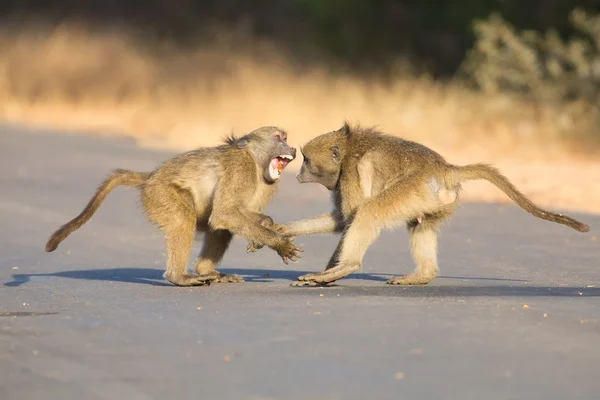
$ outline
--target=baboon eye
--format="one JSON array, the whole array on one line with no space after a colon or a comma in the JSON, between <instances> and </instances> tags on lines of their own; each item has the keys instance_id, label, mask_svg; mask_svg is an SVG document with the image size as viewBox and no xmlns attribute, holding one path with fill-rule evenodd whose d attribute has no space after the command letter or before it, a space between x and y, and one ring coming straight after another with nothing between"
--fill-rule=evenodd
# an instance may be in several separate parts
<instances>
[{"instance_id":1,"label":"baboon eye","mask_svg":"<svg viewBox=\"0 0 600 400\"><path fill-rule=\"evenodd\" d=\"M277 140L281 140L281 137L278 133L275 137Z\"/></svg>"}]
</instances>

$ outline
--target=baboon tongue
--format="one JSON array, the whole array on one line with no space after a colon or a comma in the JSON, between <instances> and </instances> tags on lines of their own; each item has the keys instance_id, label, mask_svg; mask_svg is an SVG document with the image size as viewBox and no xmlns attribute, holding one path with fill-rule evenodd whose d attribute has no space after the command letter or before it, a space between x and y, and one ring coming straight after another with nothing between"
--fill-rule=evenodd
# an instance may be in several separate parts
<instances>
[{"instance_id":1,"label":"baboon tongue","mask_svg":"<svg viewBox=\"0 0 600 400\"><path fill-rule=\"evenodd\" d=\"M283 168L280 167L280 160L277 158L273 158L270 164L270 165L273 171L278 171L278 172L280 175Z\"/></svg>"},{"instance_id":2,"label":"baboon tongue","mask_svg":"<svg viewBox=\"0 0 600 400\"><path fill-rule=\"evenodd\" d=\"M285 158L279 158L278 156L277 160L278 162L277 169L280 174L281 174L284 169L290 161L289 159Z\"/></svg>"}]
</instances>

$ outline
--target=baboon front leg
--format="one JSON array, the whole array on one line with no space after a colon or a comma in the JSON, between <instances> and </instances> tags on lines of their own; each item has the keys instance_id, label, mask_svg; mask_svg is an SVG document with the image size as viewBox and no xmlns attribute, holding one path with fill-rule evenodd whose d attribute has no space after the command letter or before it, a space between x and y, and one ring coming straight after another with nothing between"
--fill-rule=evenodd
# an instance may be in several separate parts
<instances>
[{"instance_id":1,"label":"baboon front leg","mask_svg":"<svg viewBox=\"0 0 600 400\"><path fill-rule=\"evenodd\" d=\"M439 273L437 258L437 249L439 221L435 220L426 220L425 223L416 224L409 224L408 228L410 239L412 255L416 265L416 269L414 273L402 276L392 277L387 282L388 284L399 285L417 285L426 284L433 280Z\"/></svg>"},{"instance_id":2,"label":"baboon front leg","mask_svg":"<svg viewBox=\"0 0 600 400\"><path fill-rule=\"evenodd\" d=\"M340 233L344 230L345 224L339 212L335 211L330 213L320 215L315 217L297 221L285 223L278 226L277 230L284 235L290 237L302 236L318 234Z\"/></svg>"},{"instance_id":3,"label":"baboon front leg","mask_svg":"<svg viewBox=\"0 0 600 400\"><path fill-rule=\"evenodd\" d=\"M234 236L228 230L210 230L205 233L203 247L199 256L195 264L195 271L202 278L212 282L241 282L245 281L240 276L236 275L223 274L214 268L222 259Z\"/></svg>"},{"instance_id":4,"label":"baboon front leg","mask_svg":"<svg viewBox=\"0 0 600 400\"><path fill-rule=\"evenodd\" d=\"M342 232L344 228L344 222L337 211L331 213L323 214L312 218L280 224L274 223L272 219L266 216L258 221L262 225L271 229L285 236L290 240L294 240L298 236L303 236L316 234L337 233ZM250 242L247 248L247 252L254 252L263 247Z\"/></svg>"}]
</instances>

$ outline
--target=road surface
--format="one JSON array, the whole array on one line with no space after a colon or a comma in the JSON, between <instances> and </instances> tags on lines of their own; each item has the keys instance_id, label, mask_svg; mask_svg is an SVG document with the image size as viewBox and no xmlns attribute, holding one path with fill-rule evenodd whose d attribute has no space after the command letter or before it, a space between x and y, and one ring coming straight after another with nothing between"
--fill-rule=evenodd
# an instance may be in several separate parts
<instances>
[{"instance_id":1,"label":"road surface","mask_svg":"<svg viewBox=\"0 0 600 400\"><path fill-rule=\"evenodd\" d=\"M412 271L406 231L385 232L368 252L362 270L330 288L296 288L288 286L300 273L322 270L337 242L337 236L317 236L296 240L306 249L300 262L286 266L269 248L247 256L245 240L235 239L221 266L224 272L241 274L247 282L178 289L163 279L164 251L161 235L143 217L136 192L128 187L115 190L90 222L66 240L53 254L42 251L49 234L80 211L102 179L115 167L147 171L172 154L140 150L129 140L53 133L3 126L0 130L0 313L0 399L347 399L600 399L600 237L600 216L573 214L593 226L591 233L581 234L561 225L539 220L512 205L464 204L440 238L441 276L425 287L395 287L384 284L387 277ZM314 184L297 184L292 171L285 171L280 191L266 211L277 220L291 220L327 211L330 207L328 193Z\"/></svg>"}]
</instances>

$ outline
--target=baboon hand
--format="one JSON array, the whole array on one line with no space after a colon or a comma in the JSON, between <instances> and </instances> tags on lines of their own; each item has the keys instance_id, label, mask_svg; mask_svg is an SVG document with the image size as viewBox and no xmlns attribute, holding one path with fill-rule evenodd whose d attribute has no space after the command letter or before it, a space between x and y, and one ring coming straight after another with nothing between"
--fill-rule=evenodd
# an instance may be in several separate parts
<instances>
[{"instance_id":1,"label":"baboon hand","mask_svg":"<svg viewBox=\"0 0 600 400\"><path fill-rule=\"evenodd\" d=\"M290 241L295 240L295 237L289 236L285 234L289 231L285 225L281 224L271 224L268 228L286 237ZM247 246L247 253L252 253L256 252L264 247L264 245L257 243L253 241L250 241Z\"/></svg>"},{"instance_id":2,"label":"baboon hand","mask_svg":"<svg viewBox=\"0 0 600 400\"><path fill-rule=\"evenodd\" d=\"M300 257L299 253L304 250L294 245L291 240L286 238L278 245L274 249L282 258L283 262L287 265L289 263L288 259L294 262L296 262Z\"/></svg>"}]
</instances>

